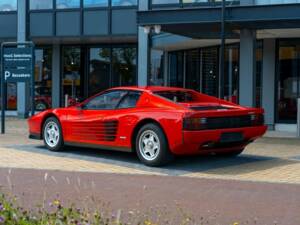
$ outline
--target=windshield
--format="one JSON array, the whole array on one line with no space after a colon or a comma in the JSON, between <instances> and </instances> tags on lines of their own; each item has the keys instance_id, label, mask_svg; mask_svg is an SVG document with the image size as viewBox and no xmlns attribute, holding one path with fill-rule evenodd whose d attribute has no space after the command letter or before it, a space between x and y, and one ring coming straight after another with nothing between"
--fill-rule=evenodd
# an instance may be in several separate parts
<instances>
[{"instance_id":1,"label":"windshield","mask_svg":"<svg viewBox=\"0 0 300 225\"><path fill-rule=\"evenodd\" d=\"M194 93L187 91L158 91L153 93L155 94L168 99L174 102L188 103L189 102L197 102L197 97Z\"/></svg>"}]
</instances>

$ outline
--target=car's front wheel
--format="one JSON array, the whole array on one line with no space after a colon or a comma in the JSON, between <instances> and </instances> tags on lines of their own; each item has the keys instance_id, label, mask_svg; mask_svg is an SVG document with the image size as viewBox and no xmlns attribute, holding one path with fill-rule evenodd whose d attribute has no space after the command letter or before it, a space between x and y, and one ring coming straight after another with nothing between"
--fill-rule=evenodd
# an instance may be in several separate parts
<instances>
[{"instance_id":1,"label":"car's front wheel","mask_svg":"<svg viewBox=\"0 0 300 225\"><path fill-rule=\"evenodd\" d=\"M54 117L49 117L45 122L43 126L43 137L44 143L47 148L52 151L59 151L63 149L63 138L61 126L58 120Z\"/></svg>"},{"instance_id":2,"label":"car's front wheel","mask_svg":"<svg viewBox=\"0 0 300 225\"><path fill-rule=\"evenodd\" d=\"M157 125L153 123L150 123L143 126L138 132L136 139L136 148L137 154L139 158L145 165L150 166L161 166L166 164L172 160L173 156L169 149L167 139L164 133L161 128Z\"/></svg>"}]
</instances>

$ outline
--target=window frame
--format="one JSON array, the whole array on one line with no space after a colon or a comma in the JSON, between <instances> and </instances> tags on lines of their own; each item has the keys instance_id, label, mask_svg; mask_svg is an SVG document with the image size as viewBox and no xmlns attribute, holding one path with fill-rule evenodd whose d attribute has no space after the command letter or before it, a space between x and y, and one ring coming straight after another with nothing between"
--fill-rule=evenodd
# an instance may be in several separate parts
<instances>
[{"instance_id":1,"label":"window frame","mask_svg":"<svg viewBox=\"0 0 300 225\"><path fill-rule=\"evenodd\" d=\"M82 2L82 9L87 10L102 9L106 9L110 7L110 0L106 0L106 5L104 6L90 6L86 5L85 0L81 0Z\"/></svg>"},{"instance_id":2,"label":"window frame","mask_svg":"<svg viewBox=\"0 0 300 225\"><path fill-rule=\"evenodd\" d=\"M55 4L55 9L58 10L64 11L69 10L79 10L84 7L82 7L83 1L81 0L77 0L79 1L79 5L74 7L59 8L57 7L58 5L58 1L60 0L53 0L54 6Z\"/></svg>"},{"instance_id":3,"label":"window frame","mask_svg":"<svg viewBox=\"0 0 300 225\"><path fill-rule=\"evenodd\" d=\"M143 94L142 91L140 91L128 90L127 94L122 97L118 103L115 109L115 110L130 109L136 108L137 105L140 99L140 98L142 95ZM120 108L119 107L122 102L128 95L132 94L133 93L138 94L139 96L139 97L135 105L135 106L132 107Z\"/></svg>"},{"instance_id":4,"label":"window frame","mask_svg":"<svg viewBox=\"0 0 300 225\"><path fill-rule=\"evenodd\" d=\"M56 0L51 0L51 7L49 8L33 9L31 7L31 0L28 0L28 10L31 11L39 11L37 12L42 11L51 11L55 9L56 4Z\"/></svg>"},{"instance_id":5,"label":"window frame","mask_svg":"<svg viewBox=\"0 0 300 225\"><path fill-rule=\"evenodd\" d=\"M83 110L92 110L96 111L96 110L98 111L103 110L107 111L108 110L113 110L117 109L117 107L122 99L123 99L123 97L127 95L129 91L127 90L117 89L115 90L110 90L102 92L94 96L93 96L85 101L80 105L80 108ZM126 92L118 101L116 105L115 104L114 108L108 109L96 109L86 108L87 104L89 103L96 98L101 96L104 95L111 93L113 93L114 92Z\"/></svg>"},{"instance_id":6,"label":"window frame","mask_svg":"<svg viewBox=\"0 0 300 225\"><path fill-rule=\"evenodd\" d=\"M136 8L137 7L139 3L138 2L140 0L135 0L136 2L135 4L129 5L114 5L114 0L110 0L110 3L109 3L112 8Z\"/></svg>"},{"instance_id":7,"label":"window frame","mask_svg":"<svg viewBox=\"0 0 300 225\"><path fill-rule=\"evenodd\" d=\"M16 0L16 4L12 4L10 5L14 8L11 10L0 10L0 14L5 14L16 13L18 9L18 1ZM5 4L1 3L0 6L1 7Z\"/></svg>"}]
</instances>

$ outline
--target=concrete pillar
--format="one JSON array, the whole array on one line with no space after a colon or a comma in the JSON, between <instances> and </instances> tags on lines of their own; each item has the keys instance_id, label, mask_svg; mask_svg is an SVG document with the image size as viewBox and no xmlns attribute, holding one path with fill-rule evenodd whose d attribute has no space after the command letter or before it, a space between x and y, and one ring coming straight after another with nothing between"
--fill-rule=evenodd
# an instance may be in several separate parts
<instances>
[{"instance_id":1,"label":"concrete pillar","mask_svg":"<svg viewBox=\"0 0 300 225\"><path fill-rule=\"evenodd\" d=\"M29 96L29 87L28 83L18 83L17 86L17 112L19 117L24 118L28 117L30 106L29 101L30 103ZM22 42L26 41L26 0L18 0L17 5L18 5L17 14L18 18L17 23L17 40L18 42Z\"/></svg>"},{"instance_id":2,"label":"concrete pillar","mask_svg":"<svg viewBox=\"0 0 300 225\"><path fill-rule=\"evenodd\" d=\"M52 57L52 108L56 108L60 107L61 86L60 77L60 45L56 44L54 46L53 44Z\"/></svg>"},{"instance_id":3,"label":"concrete pillar","mask_svg":"<svg viewBox=\"0 0 300 225\"><path fill-rule=\"evenodd\" d=\"M270 129L274 129L275 119L275 110L274 112L275 106L275 67L276 61L275 57L276 53L275 51L276 47L276 43L275 39L264 39L263 42L263 55L262 88L262 106L265 110L265 122L269 127Z\"/></svg>"},{"instance_id":4,"label":"concrete pillar","mask_svg":"<svg viewBox=\"0 0 300 225\"><path fill-rule=\"evenodd\" d=\"M149 34L146 34L143 27L139 26L138 29L138 85L142 86L146 86L147 84L147 80L149 68L149 63L150 59L149 58L150 56L149 51L150 53L149 44ZM139 1L139 10L148 10L149 7L148 0L142 0L144 1Z\"/></svg>"},{"instance_id":5,"label":"concrete pillar","mask_svg":"<svg viewBox=\"0 0 300 225\"><path fill-rule=\"evenodd\" d=\"M240 30L240 66L239 89L239 104L251 107L255 106L255 87L256 67L256 56L255 52L256 48L256 31L246 29Z\"/></svg>"}]
</instances>

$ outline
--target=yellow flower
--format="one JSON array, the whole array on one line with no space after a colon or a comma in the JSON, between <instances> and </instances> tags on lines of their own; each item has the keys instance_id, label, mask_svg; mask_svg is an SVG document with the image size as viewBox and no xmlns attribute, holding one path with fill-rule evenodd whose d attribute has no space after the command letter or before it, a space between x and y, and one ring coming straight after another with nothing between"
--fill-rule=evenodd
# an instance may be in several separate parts
<instances>
[{"instance_id":1,"label":"yellow flower","mask_svg":"<svg viewBox=\"0 0 300 225\"><path fill-rule=\"evenodd\" d=\"M147 220L143 222L145 223L143 224L148 225L157 225L153 223L149 220Z\"/></svg>"},{"instance_id":2,"label":"yellow flower","mask_svg":"<svg viewBox=\"0 0 300 225\"><path fill-rule=\"evenodd\" d=\"M53 203L53 205L57 205L56 206L60 205L60 201L58 200L54 200Z\"/></svg>"},{"instance_id":3,"label":"yellow flower","mask_svg":"<svg viewBox=\"0 0 300 225\"><path fill-rule=\"evenodd\" d=\"M236 222L232 225L240 225L238 224L240 223Z\"/></svg>"}]
</instances>

